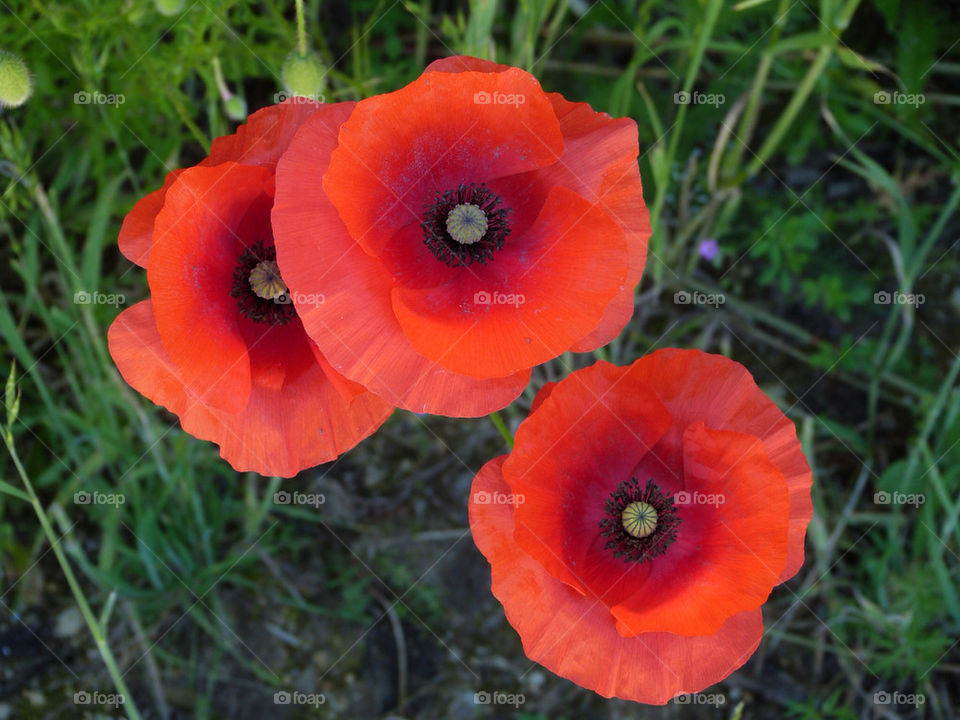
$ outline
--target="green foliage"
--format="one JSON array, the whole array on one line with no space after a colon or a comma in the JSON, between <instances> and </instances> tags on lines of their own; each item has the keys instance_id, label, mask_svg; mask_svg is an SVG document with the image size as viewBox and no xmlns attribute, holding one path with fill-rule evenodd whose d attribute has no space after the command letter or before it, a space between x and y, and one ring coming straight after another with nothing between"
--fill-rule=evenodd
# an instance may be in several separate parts
<instances>
[{"instance_id":1,"label":"green foliage","mask_svg":"<svg viewBox=\"0 0 960 720\"><path fill-rule=\"evenodd\" d=\"M545 88L638 122L641 170L654 230L637 312L624 334L596 355L624 364L659 346L702 347L743 361L795 420L815 472L816 517L809 533L806 565L792 585L807 608L791 615L797 596L778 588L769 604L775 663L807 694L802 703L757 690L744 715L846 719L870 713L871 687L925 693L932 718L956 716L956 697L945 690L959 660L953 640L960 635L960 406L957 313L948 301L960 272L956 243L958 191L956 12L933 3L893 0L616 2L449 2L305 2L308 45L321 62L323 92L329 101L360 99L408 83L435 57L463 51L536 71ZM293 3L265 0L12 2L0 28L0 48L26 60L34 93L22 106L0 108L0 359L5 378L5 431L97 619L89 627L128 664L143 655L127 676L142 711L172 705L185 717L227 717L225 677L268 697L304 668L308 651L327 652L325 686L349 688L364 668L344 659L387 602L406 626L424 623L441 639L444 683L477 689L473 667L514 669L508 687L531 667L488 592L472 598L477 609L459 606L422 561L397 550L355 551L360 542L464 525L463 500L436 499L468 473L455 461L414 479L396 468L448 455L438 439L453 426L407 417L337 463L296 480L309 483L348 467L367 469L344 493L372 503L389 494L389 506L361 519L274 505L280 482L232 473L212 446L182 433L175 419L126 387L109 358L104 333L119 310L147 296L145 273L121 258L114 243L123 215L171 169L199 161L213 137L233 131L239 104L255 111L283 91L282 67L298 43ZM12 455L0 454L0 565L11 587L3 603L18 613L38 603L57 611L77 600L62 576ZM599 716L606 702L550 676L518 718ZM475 468L505 441L496 426L468 425ZM719 308L670 304L676 290L724 294ZM564 357L537 372L538 383L593 360ZM878 91L925 94L923 104L875 103ZM922 305L874 303L880 292L926 295ZM82 679L91 687L110 687L110 673L90 661ZM924 495L919 505L873 502L877 492ZM123 504L76 504L77 492L124 496ZM286 644L265 662L248 651L278 637ZM721 258L709 263L696 250L707 237L720 242ZM523 416L523 400L502 413L504 431ZM676 103L677 92L714 96L716 103ZM412 716L443 717L440 700ZM85 304L93 292L115 297L115 304ZM45 597L27 578L43 571ZM827 669L813 676L814 657L826 657ZM391 477L378 486L362 484L379 472ZM412 509L411 494L436 500ZM223 98L217 72L235 97ZM25 717L49 711L15 708ZM168 688L162 703L152 687Z\"/></svg>"}]
</instances>

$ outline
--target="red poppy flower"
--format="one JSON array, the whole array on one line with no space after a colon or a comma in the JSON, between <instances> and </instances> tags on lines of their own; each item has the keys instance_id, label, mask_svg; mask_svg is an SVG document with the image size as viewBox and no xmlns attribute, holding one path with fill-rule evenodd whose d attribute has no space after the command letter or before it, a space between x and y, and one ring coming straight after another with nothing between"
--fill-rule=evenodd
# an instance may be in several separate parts
<instances>
[{"instance_id":1,"label":"red poppy flower","mask_svg":"<svg viewBox=\"0 0 960 720\"><path fill-rule=\"evenodd\" d=\"M315 115L304 124L279 164L273 218L281 270L295 293L325 292L327 303L299 310L307 331L338 371L395 404L416 411L467 417L484 414L509 404L528 382L530 368L569 350L588 352L616 337L633 312L633 292L642 272L650 229L637 163L637 126L631 119L615 119L542 90L536 79L522 70L461 56L435 63L417 80L401 90L363 100L339 130Z\"/></svg>"},{"instance_id":2,"label":"red poppy flower","mask_svg":"<svg viewBox=\"0 0 960 720\"><path fill-rule=\"evenodd\" d=\"M152 297L120 313L108 334L110 352L125 380L137 390L178 415L185 431L218 444L222 455L237 471L253 470L266 475L292 476L303 469L333 459L379 428L393 407L333 370L307 335L295 312L277 266L270 217L274 196L274 164L292 135L293 126L307 116L304 105L288 104L257 112L237 135L215 141L212 157L195 167L170 173L163 188L137 204L124 226L120 247L128 257L145 265ZM350 104L309 108L337 124L350 113Z\"/></svg>"},{"instance_id":3,"label":"red poppy flower","mask_svg":"<svg viewBox=\"0 0 960 720\"><path fill-rule=\"evenodd\" d=\"M809 492L812 476L792 423L755 384L744 367L728 359L694 350L665 349L620 368L603 361L540 390L531 414L517 430L513 452L486 463L473 482L469 518L475 541L492 566L492 589L522 640L526 654L549 669L605 696L661 705L679 694L699 691L731 674L756 650L762 636L761 606L774 586L792 577L802 564L804 533L813 512Z\"/></svg>"}]
</instances>

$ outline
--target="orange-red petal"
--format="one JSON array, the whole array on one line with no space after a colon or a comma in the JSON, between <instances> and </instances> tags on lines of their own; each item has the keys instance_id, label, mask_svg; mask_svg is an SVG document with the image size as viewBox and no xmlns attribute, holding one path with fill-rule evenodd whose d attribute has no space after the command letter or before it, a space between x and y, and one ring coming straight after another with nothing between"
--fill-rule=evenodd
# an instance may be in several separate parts
<instances>
[{"instance_id":1,"label":"orange-red petal","mask_svg":"<svg viewBox=\"0 0 960 720\"><path fill-rule=\"evenodd\" d=\"M510 404L523 390L529 380L529 369L500 378L482 380L453 372L417 352L404 335L392 309L390 291L393 281L383 264L368 255L352 240L321 185L341 125L349 114L348 108L331 107L315 114L298 133L278 167L276 196L272 217L279 264L305 328L337 371L396 405L409 410L464 417L482 416Z\"/></svg>"},{"instance_id":2,"label":"orange-red petal","mask_svg":"<svg viewBox=\"0 0 960 720\"><path fill-rule=\"evenodd\" d=\"M629 271L623 289L608 305L598 326L570 348L575 352L591 351L615 338L633 315L634 292L643 272L651 230L649 214L643 201L642 184L637 163L638 139L636 124L631 118L614 119L605 113L597 113L587 104L567 101L559 93L548 93L564 138L564 152L557 162L522 175L498 179L490 185L509 201L505 203L515 209L510 221L520 230L529 226L541 206L549 188L557 184L567 186L592 202L596 202L620 224L626 236L630 258ZM424 72L461 73L467 71L501 73L510 67L468 56L452 56L431 63Z\"/></svg>"},{"instance_id":3,"label":"orange-red petal","mask_svg":"<svg viewBox=\"0 0 960 720\"><path fill-rule=\"evenodd\" d=\"M651 704L664 704L677 695L701 691L731 674L754 653L762 637L762 618L760 610L739 613L726 621L717 633L708 636L686 637L665 633L647 633L630 639L619 634L607 607L594 597L580 594L548 573L514 541L515 505L498 502L477 503L478 498L492 500L512 493L501 472L503 456L486 463L474 480L469 507L471 531L476 544L491 565L492 592L503 604L507 619L520 636L527 656L550 670L606 697L615 697Z\"/></svg>"},{"instance_id":4,"label":"orange-red petal","mask_svg":"<svg viewBox=\"0 0 960 720\"><path fill-rule=\"evenodd\" d=\"M251 114L245 124L239 126L234 134L214 139L209 156L200 162L200 166L210 166L229 161L235 161L241 164L274 167L300 125L321 106L317 103L301 98L295 98L283 103L263 108ZM166 193L183 169L176 169L167 174L162 187L141 198L123 220L118 239L119 248L122 254L137 265L146 268L153 239L154 225L156 217L162 207Z\"/></svg>"},{"instance_id":5,"label":"orange-red petal","mask_svg":"<svg viewBox=\"0 0 960 720\"><path fill-rule=\"evenodd\" d=\"M552 188L536 222L521 238L509 240L488 265L461 268L453 279L438 287L426 289L398 287L393 290L394 310L406 336L418 351L453 371L480 377L499 377L542 363L563 353L597 326L608 303L624 285L628 267L628 256L621 228L601 209L562 185Z\"/></svg>"},{"instance_id":6,"label":"orange-red petal","mask_svg":"<svg viewBox=\"0 0 960 720\"><path fill-rule=\"evenodd\" d=\"M628 592L615 592L612 614L618 619L618 627L625 636L654 631L686 635L709 635L717 632L728 618L740 612L759 608L777 583L786 560L789 504L786 482L781 472L767 459L761 440L751 435L708 428L701 421L688 426L683 435L685 495L680 495L677 506L681 520L677 540L662 556L644 563L642 582L631 585Z\"/></svg>"},{"instance_id":7,"label":"orange-red petal","mask_svg":"<svg viewBox=\"0 0 960 720\"><path fill-rule=\"evenodd\" d=\"M167 191L182 171L178 169L167 174L162 187L146 195L138 201L124 219L118 237L118 245L121 252L126 258L143 268L147 267L150 249L152 245L155 219L162 207Z\"/></svg>"},{"instance_id":8,"label":"orange-red petal","mask_svg":"<svg viewBox=\"0 0 960 720\"><path fill-rule=\"evenodd\" d=\"M213 167L195 167L184 171L167 191L163 208L157 216L154 242L150 255L148 278L160 335L169 354L192 393L203 399L204 403L228 412L238 412L247 404L251 384L248 345L241 330L236 299L230 296L234 281L233 274L243 248L261 238L248 235L243 226L253 224L249 231L269 233L269 208L272 201L273 174L267 169L224 163Z\"/></svg>"},{"instance_id":9,"label":"orange-red petal","mask_svg":"<svg viewBox=\"0 0 960 720\"><path fill-rule=\"evenodd\" d=\"M813 512L810 492L812 473L797 436L794 424L758 386L746 368L730 359L696 350L666 348L641 358L631 366L641 381L655 386L658 395L673 415L675 424L654 450L669 466L678 467L682 464L682 432L691 423L701 421L711 428L735 431L759 437L763 442L768 459L783 473L789 489L790 507L788 556L779 580L783 582L794 576L803 563L805 533Z\"/></svg>"},{"instance_id":10,"label":"orange-red petal","mask_svg":"<svg viewBox=\"0 0 960 720\"><path fill-rule=\"evenodd\" d=\"M480 183L523 172L554 162L563 152L563 141L553 108L535 78L516 67L501 73L427 73L400 90L362 100L340 130L339 141L322 184L353 238L368 252L376 256L399 228L422 221L424 206L438 194L463 184ZM516 102L481 102L486 98L510 98Z\"/></svg>"},{"instance_id":11,"label":"orange-red petal","mask_svg":"<svg viewBox=\"0 0 960 720\"><path fill-rule=\"evenodd\" d=\"M598 592L593 586L596 574L612 575L629 583L625 563L604 547L607 541L600 533L600 522L605 516L605 501L670 427L670 415L651 389L626 377L625 369L600 361L594 366L578 371L553 387L547 399L520 426L516 434L514 450L502 469L513 494L524 499L515 511L516 543L558 579L583 593L608 594L608 587Z\"/></svg>"},{"instance_id":12,"label":"orange-red petal","mask_svg":"<svg viewBox=\"0 0 960 720\"><path fill-rule=\"evenodd\" d=\"M362 393L347 399L322 364L293 362L301 371L287 374L281 388L266 387L255 380L247 404L239 413L227 413L207 405L185 385L160 339L151 301L145 300L123 311L111 325L108 335L110 353L126 382L151 400L178 415L185 432L220 445L220 454L236 471L252 471L265 475L292 476L301 470L334 459L374 432L390 414L392 407L371 393ZM310 353L303 335L301 347L292 349L295 354Z\"/></svg>"}]
</instances>

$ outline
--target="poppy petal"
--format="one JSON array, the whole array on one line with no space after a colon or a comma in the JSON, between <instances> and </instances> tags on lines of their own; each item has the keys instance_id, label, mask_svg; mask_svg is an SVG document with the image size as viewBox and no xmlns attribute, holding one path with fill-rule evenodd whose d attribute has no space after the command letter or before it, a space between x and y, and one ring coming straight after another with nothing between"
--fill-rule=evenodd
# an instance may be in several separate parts
<instances>
[{"instance_id":1,"label":"poppy petal","mask_svg":"<svg viewBox=\"0 0 960 720\"><path fill-rule=\"evenodd\" d=\"M492 591L503 605L507 619L520 636L526 655L555 673L608 698L615 697L651 704L664 704L679 694L698 692L724 678L743 664L757 648L763 635L761 610L739 613L728 620L714 636L685 637L666 633L648 633L630 639L619 634L607 607L595 598L581 595L549 574L514 541L514 520L516 507L510 503L482 502L512 492L501 473L503 456L487 463L474 479L469 508L471 530L476 544L491 565Z\"/></svg>"},{"instance_id":2,"label":"poppy petal","mask_svg":"<svg viewBox=\"0 0 960 720\"><path fill-rule=\"evenodd\" d=\"M178 169L167 174L162 187L146 195L137 201L129 213L124 217L118 237L118 245L121 252L127 259L141 267L147 268L150 249L152 245L155 219L162 207L167 191L182 171Z\"/></svg>"},{"instance_id":3,"label":"poppy petal","mask_svg":"<svg viewBox=\"0 0 960 720\"><path fill-rule=\"evenodd\" d=\"M167 350L190 389L207 404L229 412L239 412L247 403L251 383L247 344L240 330L236 299L231 297L237 260L244 246L237 232L251 213L264 215L269 233L269 204L272 200L272 173L265 169L226 163L211 167L195 167L184 171L167 191L163 208L156 218L155 237L147 273L159 331ZM184 328L196 328L196 332L186 333Z\"/></svg>"},{"instance_id":4,"label":"poppy petal","mask_svg":"<svg viewBox=\"0 0 960 720\"><path fill-rule=\"evenodd\" d=\"M283 103L263 108L251 114L245 123L239 126L234 134L215 138L211 146L210 155L198 164L202 166L210 166L230 161L242 164L274 167L298 128L321 105L303 98L293 98ZM152 243L156 216L162 208L166 193L183 169L176 169L167 174L162 187L141 198L124 218L118 238L119 248L122 254L137 265L146 268Z\"/></svg>"},{"instance_id":5,"label":"poppy petal","mask_svg":"<svg viewBox=\"0 0 960 720\"><path fill-rule=\"evenodd\" d=\"M334 459L374 432L390 414L392 407L371 393L364 393L349 401L334 385L320 364L306 364L302 372L288 376L282 389L267 388L255 382L247 405L240 413L228 413L208 406L186 387L160 339L151 301L145 300L125 310L115 319L108 332L109 350L125 381L152 401L178 415L185 432L220 445L220 455L238 472L253 471L263 475L292 476L301 470Z\"/></svg>"},{"instance_id":6,"label":"poppy petal","mask_svg":"<svg viewBox=\"0 0 960 720\"><path fill-rule=\"evenodd\" d=\"M457 73L466 72L503 72L512 68L511 66L496 63L492 61L464 55L443 58L433 61L425 68L424 73L433 72Z\"/></svg>"},{"instance_id":7,"label":"poppy petal","mask_svg":"<svg viewBox=\"0 0 960 720\"><path fill-rule=\"evenodd\" d=\"M493 262L479 269L462 268L457 279L432 289L395 288L393 292L395 314L414 348L453 371L480 377L499 377L542 363L559 355L598 326L605 307L625 283L628 259L622 230L606 213L566 187L553 187L536 223L522 238L503 247Z\"/></svg>"},{"instance_id":8,"label":"poppy petal","mask_svg":"<svg viewBox=\"0 0 960 720\"><path fill-rule=\"evenodd\" d=\"M415 351L404 335L392 309L390 291L394 280L379 261L366 255L348 234L335 208L320 187L332 151L337 145L338 129L350 112L349 107L327 106L304 124L277 168L277 191L272 216L279 266L307 331L336 370L395 405L416 412L428 412L460 417L477 417L505 407L521 393L529 381L530 371L526 369L502 378L483 380L454 373Z\"/></svg>"},{"instance_id":9,"label":"poppy petal","mask_svg":"<svg viewBox=\"0 0 960 720\"><path fill-rule=\"evenodd\" d=\"M321 107L320 103L300 97L295 97L278 104L265 107L251 114L243 125L238 126L235 134L216 138L211 145L210 157L201 164L211 165L231 161L241 164L274 168L302 124Z\"/></svg>"},{"instance_id":10,"label":"poppy petal","mask_svg":"<svg viewBox=\"0 0 960 720\"><path fill-rule=\"evenodd\" d=\"M339 141L322 184L353 238L368 252L376 256L399 228L421 221L425 205L439 193L469 184L523 172L554 162L563 152L563 141L553 108L534 77L514 67L501 73L427 73L402 89L362 100L340 130ZM511 102L493 102L493 98L510 98Z\"/></svg>"},{"instance_id":11,"label":"poppy petal","mask_svg":"<svg viewBox=\"0 0 960 720\"><path fill-rule=\"evenodd\" d=\"M549 93L565 142L563 156L555 163L519 176L505 178L494 187L507 198L513 197L521 188L525 195L524 203L514 201L521 213L526 209L540 207L535 197L546 193L539 189L562 185L573 190L608 213L622 228L626 238L630 261L628 274L622 290L614 302L608 305L601 322L592 334L570 348L575 352L591 351L613 339L622 329L632 315L634 290L641 277L647 254L647 244L651 231L649 213L643 201L643 190L637 160L639 149L636 122L630 118L611 118L608 114L595 112L587 103L570 102L557 93ZM520 225L526 220L518 215L511 219Z\"/></svg>"},{"instance_id":12,"label":"poppy petal","mask_svg":"<svg viewBox=\"0 0 960 720\"><path fill-rule=\"evenodd\" d=\"M658 441L671 425L670 414L651 389L628 378L621 368L602 362L571 375L551 389L549 396L517 429L514 450L502 469L513 494L524 499L515 512L516 543L556 578L583 592L588 592L590 576L598 572L597 564L607 566L619 577L624 574L625 563L604 547L607 540L600 535L600 521L605 515L605 502L621 480L628 478L635 465Z\"/></svg>"},{"instance_id":13,"label":"poppy petal","mask_svg":"<svg viewBox=\"0 0 960 720\"><path fill-rule=\"evenodd\" d=\"M669 408L676 423L654 450L669 466L682 467L681 432L691 423L701 421L711 428L736 431L758 437L763 441L768 459L783 473L788 485L790 498L789 546L786 564L780 576L781 583L794 576L803 563L805 533L813 512L811 497L812 473L797 436L794 424L758 386L746 368L730 359L696 350L665 348L639 359L633 365L641 381L656 384L657 394Z\"/></svg>"},{"instance_id":14,"label":"poppy petal","mask_svg":"<svg viewBox=\"0 0 960 720\"><path fill-rule=\"evenodd\" d=\"M622 634L633 635L654 631L688 635L709 635L717 632L726 620L740 612L759 608L777 583L786 560L789 501L786 483L781 472L768 460L761 441L753 435L707 428L701 421L688 426L684 434L684 493L677 502L681 520L677 540L662 556L648 561L642 583L624 588L612 610Z\"/></svg>"}]
</instances>

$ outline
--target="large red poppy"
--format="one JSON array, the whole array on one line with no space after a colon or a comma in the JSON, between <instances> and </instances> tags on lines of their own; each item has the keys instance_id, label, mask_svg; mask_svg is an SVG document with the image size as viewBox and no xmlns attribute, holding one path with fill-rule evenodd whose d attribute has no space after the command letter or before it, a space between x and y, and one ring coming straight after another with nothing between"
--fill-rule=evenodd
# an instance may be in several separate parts
<instances>
[{"instance_id":1,"label":"large red poppy","mask_svg":"<svg viewBox=\"0 0 960 720\"><path fill-rule=\"evenodd\" d=\"M633 313L633 293L644 266L649 225L637 163L637 126L631 119L616 119L542 90L537 80L523 70L458 56L432 64L420 78L403 89L359 102L349 119L339 128L316 115L306 121L278 166L276 202L273 213L280 268L295 293L327 295L325 304L299 309L307 331L338 371L403 408L456 416L476 416L507 406L526 386L530 368L564 352L593 350L616 336Z\"/></svg>"},{"instance_id":2,"label":"large red poppy","mask_svg":"<svg viewBox=\"0 0 960 720\"><path fill-rule=\"evenodd\" d=\"M530 415L518 428L513 452L486 463L473 482L469 518L475 542L491 564L493 593L500 600L529 657L553 671L603 695L660 705L681 693L697 692L729 675L749 658L762 639L761 606L774 586L792 577L802 564L804 533L812 514L810 491L812 476L792 423L755 384L744 367L728 359L694 350L665 349L620 368L603 361L540 390Z\"/></svg>"},{"instance_id":3,"label":"large red poppy","mask_svg":"<svg viewBox=\"0 0 960 720\"><path fill-rule=\"evenodd\" d=\"M277 267L270 218L274 192L274 166L298 123L315 111L337 125L350 113L351 104L322 106L289 103L258 112L236 135L214 141L212 156L198 166L169 174L163 188L140 201L125 221L120 241L124 254L146 267L152 297L122 312L109 328L109 349L124 379L140 392L178 415L185 431L218 444L222 455L236 470L251 470L267 475L291 476L303 469L333 459L376 430L393 410L387 402L337 373L310 340L294 310Z\"/></svg>"}]
</instances>

